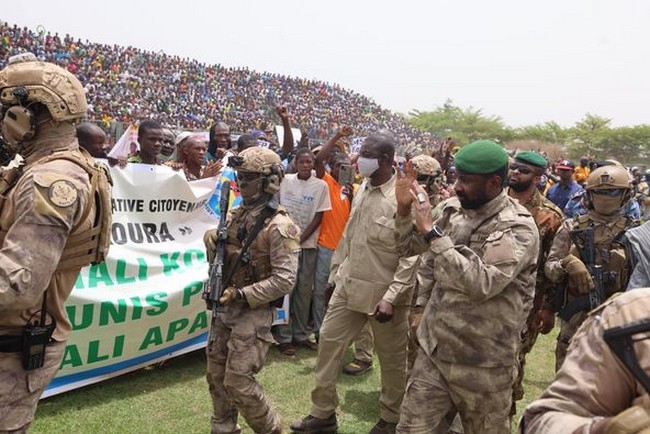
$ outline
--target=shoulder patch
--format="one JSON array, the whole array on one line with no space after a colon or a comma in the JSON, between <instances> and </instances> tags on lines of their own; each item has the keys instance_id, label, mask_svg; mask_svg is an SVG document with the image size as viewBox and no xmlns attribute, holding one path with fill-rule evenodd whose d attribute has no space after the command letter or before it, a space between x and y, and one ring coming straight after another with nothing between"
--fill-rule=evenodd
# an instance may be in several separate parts
<instances>
[{"instance_id":1,"label":"shoulder patch","mask_svg":"<svg viewBox=\"0 0 650 434\"><path fill-rule=\"evenodd\" d=\"M64 179L59 179L51 184L48 189L48 197L51 203L59 207L64 208L71 206L77 201L78 195L78 191L72 182Z\"/></svg>"},{"instance_id":2,"label":"shoulder patch","mask_svg":"<svg viewBox=\"0 0 650 434\"><path fill-rule=\"evenodd\" d=\"M278 226L278 230L283 237L294 239L299 239L300 230L295 224L291 222L287 222Z\"/></svg>"}]
</instances>

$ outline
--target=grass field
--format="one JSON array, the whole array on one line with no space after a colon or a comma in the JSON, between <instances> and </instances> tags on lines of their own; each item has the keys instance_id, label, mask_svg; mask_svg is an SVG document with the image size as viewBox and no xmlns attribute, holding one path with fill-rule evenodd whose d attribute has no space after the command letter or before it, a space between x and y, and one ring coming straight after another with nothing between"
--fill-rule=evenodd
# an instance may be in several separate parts
<instances>
[{"instance_id":1,"label":"grass field","mask_svg":"<svg viewBox=\"0 0 650 434\"><path fill-rule=\"evenodd\" d=\"M201 350L168 361L161 367L153 367L141 370L110 380L43 400L39 405L30 433L202 433L209 432L211 405L205 378L205 356ZM272 348L259 378L269 397L283 416L285 426L306 414L310 406L310 391L313 385L313 369L315 362L315 352L300 348L296 359L287 359ZM341 376L338 389L340 404L338 411L340 433L352 434L367 433L378 419L379 369L376 365L371 372L361 377ZM526 395L518 411L540 394L553 377L555 331L547 336L541 336L528 358L525 382ZM252 432L240 417L240 421L246 433Z\"/></svg>"}]
</instances>

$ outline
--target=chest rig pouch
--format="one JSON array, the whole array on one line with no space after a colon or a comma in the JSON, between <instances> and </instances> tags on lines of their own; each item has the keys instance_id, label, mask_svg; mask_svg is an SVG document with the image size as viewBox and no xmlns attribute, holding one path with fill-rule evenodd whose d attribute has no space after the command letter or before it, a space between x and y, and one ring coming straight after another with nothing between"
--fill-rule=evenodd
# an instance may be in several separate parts
<instances>
[{"instance_id":1,"label":"chest rig pouch","mask_svg":"<svg viewBox=\"0 0 650 434\"><path fill-rule=\"evenodd\" d=\"M626 217L622 216L610 224L595 222L584 215L577 218L573 226L574 230L582 230L592 226L594 233L594 261L596 265L602 266L604 271L603 275L606 294L608 297L617 292L625 290L630 274L630 259L629 248L625 235L625 231L633 226L631 221ZM578 252L583 249L577 249L573 245L570 252L584 260Z\"/></svg>"}]
</instances>

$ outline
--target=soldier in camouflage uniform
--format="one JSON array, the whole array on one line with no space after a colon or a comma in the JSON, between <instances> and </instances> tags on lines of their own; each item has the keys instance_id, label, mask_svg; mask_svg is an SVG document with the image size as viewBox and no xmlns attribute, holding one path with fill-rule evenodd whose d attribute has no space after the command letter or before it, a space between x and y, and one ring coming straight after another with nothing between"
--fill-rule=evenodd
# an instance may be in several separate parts
<instances>
[{"instance_id":1,"label":"soldier in camouflage uniform","mask_svg":"<svg viewBox=\"0 0 650 434\"><path fill-rule=\"evenodd\" d=\"M554 239L555 234L562 223L563 215L560 209L540 193L537 187L547 166L547 161L542 155L531 151L521 151L515 155L514 160L509 166L508 183L508 195L517 199L531 213L538 227L540 238L540 249L538 261L535 294L532 308L526 321L526 325L521 334L521 346L518 359L519 368L513 391L513 405L511 411L511 417L516 414L515 402L522 399L524 394L523 384L525 360L526 356L532 349L540 332L547 335L553 328L555 323L555 315L552 304L554 293L554 285L544 276L544 265Z\"/></svg>"},{"instance_id":2,"label":"soldier in camouflage uniform","mask_svg":"<svg viewBox=\"0 0 650 434\"><path fill-rule=\"evenodd\" d=\"M522 418L519 432L527 434L583 433L626 434L647 434L650 430L650 413L649 396L642 382L643 378L633 374L621 361L604 338L605 331L615 328L647 324L650 310L650 288L639 288L611 298L590 314L573 338L566 358L552 383L540 397L526 408ZM633 342L628 360L636 360L641 368L647 373L650 365L650 342L647 338L647 333L632 333Z\"/></svg>"},{"instance_id":3,"label":"soldier in camouflage uniform","mask_svg":"<svg viewBox=\"0 0 650 434\"><path fill-rule=\"evenodd\" d=\"M405 256L431 251L431 260L423 263L422 267L433 267L432 274L435 283L418 329L419 350L408 384L397 429L397 433L447 433L449 414L459 412L465 433L508 433L513 381L516 374L516 358L520 343L520 335L534 295L536 265L539 249L539 234L531 214L515 200L507 196L503 188L507 173L508 155L502 147L491 141L476 141L462 148L455 157L458 179L455 185L456 197L442 202L437 208L437 221L434 225L429 201L417 195L426 193L413 179L415 174L408 169L408 176L401 179L397 188L398 210L395 220L398 250ZM413 233L413 219L418 233Z\"/></svg>"},{"instance_id":4,"label":"soldier in camouflage uniform","mask_svg":"<svg viewBox=\"0 0 650 434\"><path fill-rule=\"evenodd\" d=\"M26 433L33 418L39 398L58 370L71 329L64 306L82 266L101 261L108 250L111 219L109 178L105 168L98 165L90 155L79 147L75 135L75 123L86 115L87 105L83 87L71 73L53 64L38 61L30 52L10 58L8 66L0 72L0 101L2 105L2 135L16 155L12 163L1 169L0 192L0 432ZM43 326L47 330L43 337L45 343L43 367L22 363L22 343L26 336L33 335L33 325ZM31 349L39 352L41 345L31 345Z\"/></svg>"},{"instance_id":5,"label":"soldier in camouflage uniform","mask_svg":"<svg viewBox=\"0 0 650 434\"><path fill-rule=\"evenodd\" d=\"M215 337L215 342L207 350L207 379L213 404L212 434L240 433L241 429L237 422L239 411L249 425L256 433L279 433L283 430L280 416L267 399L261 386L255 379L255 375L261 370L269 347L273 340L270 330L274 314L273 301L289 293L294 284L300 249L299 242L300 231L282 207L267 218L262 229L255 237L248 251L250 261L243 263L220 298L220 303L227 307L224 313L218 313L211 332ZM233 157L237 170L237 182L244 204L234 211L228 224L228 234L224 267L224 276L228 275L241 251L244 241L279 188L282 178L281 161L273 151L258 147L251 147L242 152L239 157ZM204 238L209 261L213 260L218 233L214 230L207 231Z\"/></svg>"},{"instance_id":6,"label":"soldier in camouflage uniform","mask_svg":"<svg viewBox=\"0 0 650 434\"><path fill-rule=\"evenodd\" d=\"M626 230L637 225L634 220L624 215L622 211L631 194L631 178L623 166L602 166L590 173L586 184L588 213L565 221L557 233L551 248L545 267L545 274L551 281L559 285L566 281L566 289L560 316L569 316L568 320L562 322L556 348L556 372L560 367L565 357L570 340L584 320L592 306L583 302L594 287L593 279L589 272L577 247L572 241L570 232L593 228L595 251L595 265L602 266L604 271L604 294L606 298L617 292L625 290L632 270L631 259L624 236ZM564 313L576 311L573 315Z\"/></svg>"}]
</instances>

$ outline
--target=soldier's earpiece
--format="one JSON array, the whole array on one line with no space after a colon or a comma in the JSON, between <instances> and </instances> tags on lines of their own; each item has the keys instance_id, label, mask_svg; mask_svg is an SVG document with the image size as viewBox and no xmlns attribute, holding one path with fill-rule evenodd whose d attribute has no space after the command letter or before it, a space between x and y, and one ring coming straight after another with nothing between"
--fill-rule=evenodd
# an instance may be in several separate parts
<instances>
[{"instance_id":1,"label":"soldier's earpiece","mask_svg":"<svg viewBox=\"0 0 650 434\"><path fill-rule=\"evenodd\" d=\"M18 86L12 89L7 89L2 92L1 99L6 104L11 104L10 106L3 109L2 124L2 133L6 141L11 145L16 145L23 141L28 140L34 137L36 129L36 125L35 116L32 110L30 110L28 100L28 90L23 86Z\"/></svg>"},{"instance_id":2,"label":"soldier's earpiece","mask_svg":"<svg viewBox=\"0 0 650 434\"><path fill-rule=\"evenodd\" d=\"M26 107L18 106L11 106L5 110L2 119L2 132L3 136L8 143L12 145L18 144L26 140L33 138L36 130L35 119L33 112Z\"/></svg>"},{"instance_id":3,"label":"soldier's earpiece","mask_svg":"<svg viewBox=\"0 0 650 434\"><path fill-rule=\"evenodd\" d=\"M277 165L273 164L270 168L270 175L264 178L263 185L263 191L270 194L275 194L279 192L281 179L281 171Z\"/></svg>"}]
</instances>

